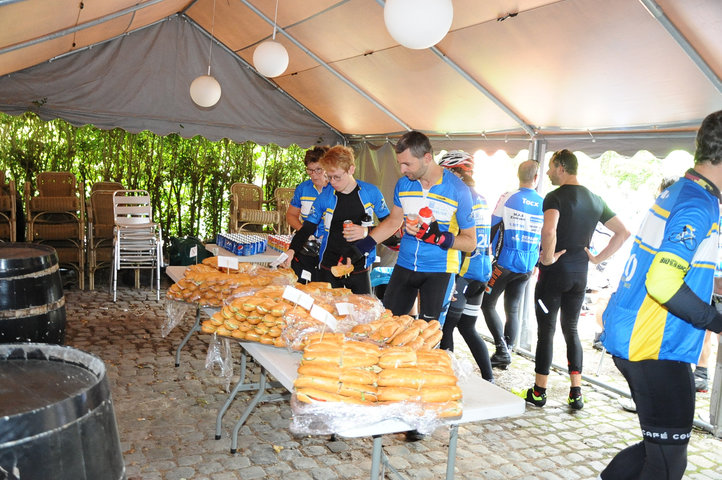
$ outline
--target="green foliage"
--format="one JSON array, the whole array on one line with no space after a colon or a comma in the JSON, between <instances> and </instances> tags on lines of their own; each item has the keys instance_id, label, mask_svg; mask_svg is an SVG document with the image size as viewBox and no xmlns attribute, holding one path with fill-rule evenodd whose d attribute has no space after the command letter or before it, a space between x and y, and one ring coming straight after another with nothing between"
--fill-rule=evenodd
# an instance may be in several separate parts
<instances>
[{"instance_id":1,"label":"green foliage","mask_svg":"<svg viewBox=\"0 0 722 480\"><path fill-rule=\"evenodd\" d=\"M100 181L117 181L131 189L147 189L151 194L155 215L166 236L192 235L212 239L216 234L227 230L230 186L236 182L262 185L269 208L273 208L273 193L276 187L293 187L303 180L304 171L303 158L305 150L295 145L285 149L273 144L260 146L252 142L236 143L226 139L214 143L199 136L186 140L175 133L162 137L146 131L135 134L118 129L101 130L91 126L75 127L62 120L44 122L31 112L17 117L0 114L0 168L6 172L9 179L14 179L20 190L26 181L34 192L36 174L45 171L71 171L79 182L84 182L87 196L93 183Z\"/></svg>"}]
</instances>

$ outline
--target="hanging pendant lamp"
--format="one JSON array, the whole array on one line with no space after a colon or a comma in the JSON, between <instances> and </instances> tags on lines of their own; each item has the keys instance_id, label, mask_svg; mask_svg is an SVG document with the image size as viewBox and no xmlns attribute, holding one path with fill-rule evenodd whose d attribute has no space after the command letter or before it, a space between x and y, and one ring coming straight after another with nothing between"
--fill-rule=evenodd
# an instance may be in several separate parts
<instances>
[{"instance_id":1,"label":"hanging pendant lamp","mask_svg":"<svg viewBox=\"0 0 722 480\"><path fill-rule=\"evenodd\" d=\"M423 49L431 47L441 41L450 29L453 19L453 6L451 0L386 0L384 8L384 21L389 34L400 44L411 49Z\"/></svg>"},{"instance_id":2,"label":"hanging pendant lamp","mask_svg":"<svg viewBox=\"0 0 722 480\"><path fill-rule=\"evenodd\" d=\"M275 41L277 25L278 0L276 0L276 7L274 19L274 23L273 36L271 40L267 40L259 44L254 51L253 56L253 65L259 73L267 77L276 77L284 73L288 66L289 58L286 48L280 43Z\"/></svg>"},{"instance_id":3,"label":"hanging pendant lamp","mask_svg":"<svg viewBox=\"0 0 722 480\"><path fill-rule=\"evenodd\" d=\"M219 83L211 74L211 58L213 41L215 12L215 0L213 1L213 9L211 33L211 40L209 50L209 57L207 74L198 77L194 79L190 86L190 95L192 99L198 106L205 107L212 107L218 102L221 96L221 87Z\"/></svg>"}]
</instances>

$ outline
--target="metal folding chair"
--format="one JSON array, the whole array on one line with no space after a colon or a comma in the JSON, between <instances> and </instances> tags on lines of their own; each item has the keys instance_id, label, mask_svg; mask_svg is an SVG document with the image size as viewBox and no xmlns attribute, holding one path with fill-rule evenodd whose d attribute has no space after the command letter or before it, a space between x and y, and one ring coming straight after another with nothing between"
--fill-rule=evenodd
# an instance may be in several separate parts
<instances>
[{"instance_id":1,"label":"metal folding chair","mask_svg":"<svg viewBox=\"0 0 722 480\"><path fill-rule=\"evenodd\" d=\"M155 270L157 300L160 300L160 270L162 263L162 247L163 243L160 226L152 221L152 209L149 194L144 190L118 190L113 193L113 209L115 222L114 235L114 252L112 276L113 301L116 301L118 271L122 269L136 269L136 286L138 283L139 269L148 269ZM151 289L153 282L153 278L151 274Z\"/></svg>"}]
</instances>

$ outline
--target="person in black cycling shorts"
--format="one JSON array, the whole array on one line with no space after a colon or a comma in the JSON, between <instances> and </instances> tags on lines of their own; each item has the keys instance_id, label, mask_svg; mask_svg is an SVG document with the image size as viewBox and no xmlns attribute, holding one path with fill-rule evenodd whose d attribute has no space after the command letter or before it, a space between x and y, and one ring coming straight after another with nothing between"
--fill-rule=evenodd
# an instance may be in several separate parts
<instances>
[{"instance_id":1,"label":"person in black cycling shorts","mask_svg":"<svg viewBox=\"0 0 722 480\"><path fill-rule=\"evenodd\" d=\"M538 327L538 335L535 360L535 382L534 387L514 392L531 404L541 407L546 404L546 390L553 352L553 343L557 313L561 311L560 322L567 348L567 356L571 387L567 402L573 410L583 409L583 399L581 394L582 350L577 330L577 325L585 294L589 262L597 264L607 259L620 248L630 234L620 219L610 210L602 199L580 184L577 179L578 160L570 150L559 150L550 158L548 174L552 184L560 186L545 196L543 204L544 216L541 245L539 275L535 291L535 308ZM602 223L614 233L605 248L595 256L588 247L598 221Z\"/></svg>"},{"instance_id":2,"label":"person in black cycling shorts","mask_svg":"<svg viewBox=\"0 0 722 480\"><path fill-rule=\"evenodd\" d=\"M408 314L419 295L419 318L429 321L435 319L443 324L454 284L454 277L461 267L462 252L473 252L477 245L475 224L472 215L472 200L468 187L452 173L435 163L430 142L427 136L417 131L411 131L403 135L395 147L398 162L402 175L395 187L393 205L390 215L370 232L368 236L355 244L363 254L392 235L405 222L404 234L401 238L398 257L384 295L383 304L396 315Z\"/></svg>"},{"instance_id":3,"label":"person in black cycling shorts","mask_svg":"<svg viewBox=\"0 0 722 480\"><path fill-rule=\"evenodd\" d=\"M706 331L722 332L722 315L710 302L714 287L715 266L718 262L719 226L722 179L722 110L706 117L698 132L693 168L659 195L641 225L617 289L610 299L603 316L604 329L601 340L628 384L637 410L643 440L620 451L600 474L602 480L636 479L675 480L683 478L687 462L687 446L692 434L695 406L695 384L691 364L698 362Z\"/></svg>"}]
</instances>

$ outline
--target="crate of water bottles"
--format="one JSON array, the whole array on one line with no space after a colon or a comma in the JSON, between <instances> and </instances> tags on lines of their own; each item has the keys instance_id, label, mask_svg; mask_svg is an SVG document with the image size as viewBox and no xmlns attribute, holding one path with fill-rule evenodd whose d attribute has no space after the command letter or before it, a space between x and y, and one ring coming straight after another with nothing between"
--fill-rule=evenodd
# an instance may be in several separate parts
<instances>
[{"instance_id":1,"label":"crate of water bottles","mask_svg":"<svg viewBox=\"0 0 722 480\"><path fill-rule=\"evenodd\" d=\"M240 256L249 256L266 252L267 242L265 236L250 234L226 233L217 234L216 244L234 254Z\"/></svg>"},{"instance_id":2,"label":"crate of water bottles","mask_svg":"<svg viewBox=\"0 0 722 480\"><path fill-rule=\"evenodd\" d=\"M268 235L268 248L281 252L284 252L290 248L290 243L293 235Z\"/></svg>"}]
</instances>

